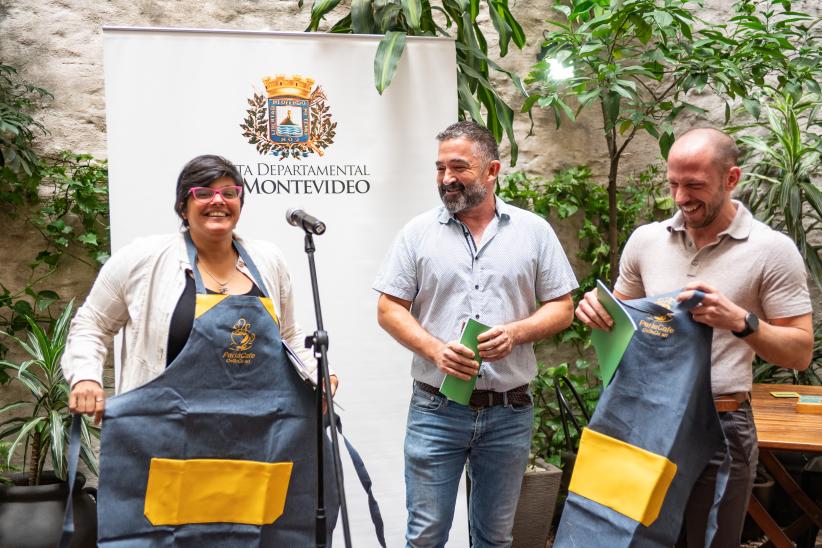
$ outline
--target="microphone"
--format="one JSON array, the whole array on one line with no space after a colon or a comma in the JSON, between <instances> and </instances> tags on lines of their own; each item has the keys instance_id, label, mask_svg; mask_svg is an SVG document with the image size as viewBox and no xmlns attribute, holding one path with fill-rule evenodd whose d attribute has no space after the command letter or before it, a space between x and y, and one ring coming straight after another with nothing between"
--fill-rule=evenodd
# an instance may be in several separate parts
<instances>
[{"instance_id":1,"label":"microphone","mask_svg":"<svg viewBox=\"0 0 822 548\"><path fill-rule=\"evenodd\" d=\"M298 208L289 208L286 213L286 220L290 225L300 227L307 232L316 235L322 235L326 230L326 225L316 218L310 215L303 210Z\"/></svg>"}]
</instances>

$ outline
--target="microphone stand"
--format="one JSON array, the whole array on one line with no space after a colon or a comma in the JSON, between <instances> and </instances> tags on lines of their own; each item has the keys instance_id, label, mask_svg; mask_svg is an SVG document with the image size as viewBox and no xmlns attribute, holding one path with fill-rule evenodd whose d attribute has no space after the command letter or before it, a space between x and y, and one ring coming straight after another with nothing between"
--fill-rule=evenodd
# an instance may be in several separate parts
<instances>
[{"instance_id":1,"label":"microphone stand","mask_svg":"<svg viewBox=\"0 0 822 548\"><path fill-rule=\"evenodd\" d=\"M317 364L316 408L317 426L317 502L315 526L316 544L317 548L326 548L327 534L324 494L324 431L323 402L324 397L331 428L331 437L334 468L339 496L345 543L346 548L351 548L351 542L342 468L340 458L339 445L336 426L337 422L332 399L330 377L328 370L327 351L329 343L328 335L323 326L322 316L314 256L315 248L312 233L300 224L305 233L305 252L308 258L317 329L311 336L306 337L305 346L313 349Z\"/></svg>"}]
</instances>

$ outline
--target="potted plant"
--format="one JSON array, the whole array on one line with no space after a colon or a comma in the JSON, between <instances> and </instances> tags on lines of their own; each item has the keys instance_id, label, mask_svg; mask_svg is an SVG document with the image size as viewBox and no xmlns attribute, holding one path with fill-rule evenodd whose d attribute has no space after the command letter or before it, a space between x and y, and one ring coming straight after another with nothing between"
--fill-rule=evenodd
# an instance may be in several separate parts
<instances>
[{"instance_id":1,"label":"potted plant","mask_svg":"<svg viewBox=\"0 0 822 548\"><path fill-rule=\"evenodd\" d=\"M571 374L566 363L551 368L539 363L538 373L531 386L534 399L534 432L532 437L531 460L524 476L513 529L513 548L545 548L550 534L557 502L562 499L562 485L567 489L567 480L562 469L569 460L562 455L566 450L566 435L561 422L559 404L556 400L555 387L560 378L565 378L581 397L586 407L585 411L589 416L598 398L599 390L588 381L589 362L577 359L575 374ZM572 429L568 432L572 438L571 443L574 448L578 442L578 432ZM582 425L588 422L580 415L577 420Z\"/></svg>"},{"instance_id":2,"label":"potted plant","mask_svg":"<svg viewBox=\"0 0 822 548\"><path fill-rule=\"evenodd\" d=\"M22 448L26 472L5 474L11 485L0 485L0 545L24 547L56 546L60 537L68 492L66 481L69 434L72 417L68 410L69 387L60 369L60 359L64 351L73 305L72 300L47 331L28 316L28 341L12 336L29 358L19 363L0 360L0 371L10 373L10 383L21 385L31 398L0 406L0 440L9 441L6 465L10 466L14 454ZM71 547L92 546L96 545L96 507L90 489L82 489L86 479L79 472L74 491L74 508L75 534ZM78 416L82 423L81 458L92 473L97 474L97 463L91 444L92 437L99 437L99 429L91 425L88 417ZM43 470L48 460L54 470Z\"/></svg>"}]
</instances>

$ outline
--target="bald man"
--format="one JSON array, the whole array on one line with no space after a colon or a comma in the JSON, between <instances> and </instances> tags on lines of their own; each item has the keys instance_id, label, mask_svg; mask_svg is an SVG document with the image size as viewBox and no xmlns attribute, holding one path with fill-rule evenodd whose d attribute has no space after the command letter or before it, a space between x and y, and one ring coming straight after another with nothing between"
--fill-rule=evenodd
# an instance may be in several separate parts
<instances>
[{"instance_id":1,"label":"bald man","mask_svg":"<svg viewBox=\"0 0 822 548\"><path fill-rule=\"evenodd\" d=\"M718 514L718 528L712 546L724 548L738 546L758 458L757 438L750 407L753 359L755 354L776 365L799 370L807 368L811 358L813 345L811 307L803 261L793 241L753 218L751 213L730 195L741 178L736 145L731 137L715 128L693 129L678 137L668 156L667 179L678 210L672 219L639 227L629 238L622 255L614 294L621 299L631 299L683 289L677 300L687 299L696 288L708 294L702 304L692 310L693 320L713 327L711 378L719 417L733 460L730 480ZM703 547L708 514L713 501L717 471L725 450L714 456L696 484L689 499L683 528L689 547ZM613 322L592 291L583 296L575 314L586 326L608 330Z\"/></svg>"}]
</instances>

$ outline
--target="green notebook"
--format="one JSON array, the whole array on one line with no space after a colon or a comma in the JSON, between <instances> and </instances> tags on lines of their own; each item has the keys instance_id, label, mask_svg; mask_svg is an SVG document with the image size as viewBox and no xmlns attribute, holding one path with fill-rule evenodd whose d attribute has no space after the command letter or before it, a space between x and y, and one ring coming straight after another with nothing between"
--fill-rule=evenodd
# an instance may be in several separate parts
<instances>
[{"instance_id":1,"label":"green notebook","mask_svg":"<svg viewBox=\"0 0 822 548\"><path fill-rule=\"evenodd\" d=\"M598 329L592 329L591 340L595 350L599 364L600 375L604 386L608 386L620 362L621 358L628 346L637 328L635 322L625 310L620 302L601 281L597 279L597 297L612 318L614 322L610 331L605 331Z\"/></svg>"},{"instance_id":2,"label":"green notebook","mask_svg":"<svg viewBox=\"0 0 822 548\"><path fill-rule=\"evenodd\" d=\"M462 380L456 377L450 375L446 375L440 387L440 392L450 400L467 406L475 386L477 377L473 376L468 380ZM460 343L474 351L476 361L481 365L482 361L477 348L478 344L477 337L482 333L490 329L491 327L469 318L464 327L460 339Z\"/></svg>"}]
</instances>

